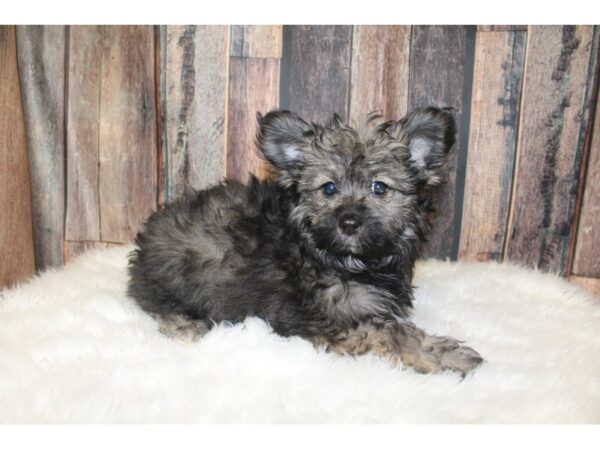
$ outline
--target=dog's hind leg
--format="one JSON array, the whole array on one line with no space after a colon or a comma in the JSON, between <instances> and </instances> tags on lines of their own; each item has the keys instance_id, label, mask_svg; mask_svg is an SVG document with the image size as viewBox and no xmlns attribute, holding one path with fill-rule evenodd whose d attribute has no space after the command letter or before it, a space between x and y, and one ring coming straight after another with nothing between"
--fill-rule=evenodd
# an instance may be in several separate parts
<instances>
[{"instance_id":1,"label":"dog's hind leg","mask_svg":"<svg viewBox=\"0 0 600 450\"><path fill-rule=\"evenodd\" d=\"M340 354L361 355L370 352L389 360L394 364L412 368L421 373L436 373L445 370L453 370L465 375L484 361L477 352L452 338L429 335L410 322L398 322L381 324L371 323L364 323L353 329L344 330L333 337L318 336L310 339L316 347L325 346L326 350Z\"/></svg>"},{"instance_id":2,"label":"dog's hind leg","mask_svg":"<svg viewBox=\"0 0 600 450\"><path fill-rule=\"evenodd\" d=\"M193 342L196 341L210 331L210 326L206 321L189 319L182 315L166 315L166 316L155 314L151 314L159 322L159 331L166 336L176 339Z\"/></svg>"}]
</instances>

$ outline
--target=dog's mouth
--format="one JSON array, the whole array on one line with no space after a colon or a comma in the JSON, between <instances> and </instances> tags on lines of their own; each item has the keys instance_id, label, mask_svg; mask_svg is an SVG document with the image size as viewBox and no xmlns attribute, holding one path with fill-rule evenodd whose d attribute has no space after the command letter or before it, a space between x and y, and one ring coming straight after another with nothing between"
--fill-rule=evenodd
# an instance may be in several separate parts
<instances>
[{"instance_id":1,"label":"dog's mouth","mask_svg":"<svg viewBox=\"0 0 600 450\"><path fill-rule=\"evenodd\" d=\"M395 263L397 259L397 255L391 254L369 258L364 256L351 253L334 253L327 250L316 247L316 255L327 265L342 268L350 272L357 273L372 270L381 269L389 266Z\"/></svg>"},{"instance_id":2,"label":"dog's mouth","mask_svg":"<svg viewBox=\"0 0 600 450\"><path fill-rule=\"evenodd\" d=\"M350 258L366 262L379 260L393 255L392 251L395 246L393 242L389 242L382 240L375 241L368 238L368 235L357 236L348 236L332 233L328 235L321 234L313 235L315 244L317 248L330 254L338 258Z\"/></svg>"},{"instance_id":3,"label":"dog's mouth","mask_svg":"<svg viewBox=\"0 0 600 450\"><path fill-rule=\"evenodd\" d=\"M396 261L398 256L395 252L397 245L376 229L363 228L357 232L351 235L341 232L335 224L317 225L311 223L306 228L310 233L312 242L320 259L328 265L334 266L354 272L358 272L370 269L378 269L389 265Z\"/></svg>"}]
</instances>

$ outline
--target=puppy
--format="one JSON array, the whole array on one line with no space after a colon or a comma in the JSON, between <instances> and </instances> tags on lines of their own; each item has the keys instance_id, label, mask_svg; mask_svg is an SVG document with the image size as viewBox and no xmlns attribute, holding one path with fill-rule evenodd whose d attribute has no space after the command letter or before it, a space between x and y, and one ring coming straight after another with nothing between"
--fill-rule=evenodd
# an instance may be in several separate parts
<instances>
[{"instance_id":1,"label":"puppy","mask_svg":"<svg viewBox=\"0 0 600 450\"><path fill-rule=\"evenodd\" d=\"M335 115L328 125L309 124L293 112L278 110L259 117L258 146L276 173L274 181L251 180L248 187L232 180L179 199L151 216L136 239L137 248L130 257L128 294L146 311L159 320L162 332L171 336L200 337L219 321L239 322L252 315L267 321L275 332L283 336L301 336L319 347L342 354L359 355L370 352L425 374L450 369L464 375L482 363L482 358L472 349L451 338L428 335L408 320L413 298L411 281L415 262L431 226L432 214L447 176L447 156L456 136L452 115L434 107L416 109L399 121L384 122L379 115L370 115L361 128L354 130Z\"/></svg>"}]
</instances>

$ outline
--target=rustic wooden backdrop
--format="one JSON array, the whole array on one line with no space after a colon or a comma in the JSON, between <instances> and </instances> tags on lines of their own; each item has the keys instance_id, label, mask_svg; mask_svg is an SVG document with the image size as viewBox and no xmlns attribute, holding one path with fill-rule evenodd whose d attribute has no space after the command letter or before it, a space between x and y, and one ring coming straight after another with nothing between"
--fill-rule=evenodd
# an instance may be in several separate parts
<instances>
[{"instance_id":1,"label":"rustic wooden backdrop","mask_svg":"<svg viewBox=\"0 0 600 450\"><path fill-rule=\"evenodd\" d=\"M471 260L515 261L560 273L598 290L600 283L600 112L596 114L598 99L600 26L20 26L0 28L0 165L1 284L20 279L36 269L59 265L88 248L109 246L129 241L151 211L190 188L203 188L227 176L246 181L249 172L266 177L268 170L258 157L253 144L256 112L278 107L292 109L311 121L327 118L334 112L353 122L377 108L390 118L398 118L417 105L435 104L454 108L459 125L451 181L428 253L431 257Z\"/></svg>"}]
</instances>

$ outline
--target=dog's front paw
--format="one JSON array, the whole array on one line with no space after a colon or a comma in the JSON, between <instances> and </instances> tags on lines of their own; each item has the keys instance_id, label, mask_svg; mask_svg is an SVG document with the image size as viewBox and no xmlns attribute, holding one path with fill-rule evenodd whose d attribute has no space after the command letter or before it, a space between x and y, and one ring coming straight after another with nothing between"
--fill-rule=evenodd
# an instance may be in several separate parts
<instances>
[{"instance_id":1,"label":"dog's front paw","mask_svg":"<svg viewBox=\"0 0 600 450\"><path fill-rule=\"evenodd\" d=\"M418 348L412 348L408 351L404 351L401 358L404 365L411 367L417 371L423 373L438 373L445 370L450 370L458 372L464 377L468 373L476 368L483 362L483 358L473 349L452 338L426 335Z\"/></svg>"},{"instance_id":2,"label":"dog's front paw","mask_svg":"<svg viewBox=\"0 0 600 450\"><path fill-rule=\"evenodd\" d=\"M440 370L452 370L460 373L463 377L468 373L478 367L484 360L476 351L469 347L464 345L459 341L453 338L436 336L427 336L423 343L423 351L433 356L438 363Z\"/></svg>"}]
</instances>

